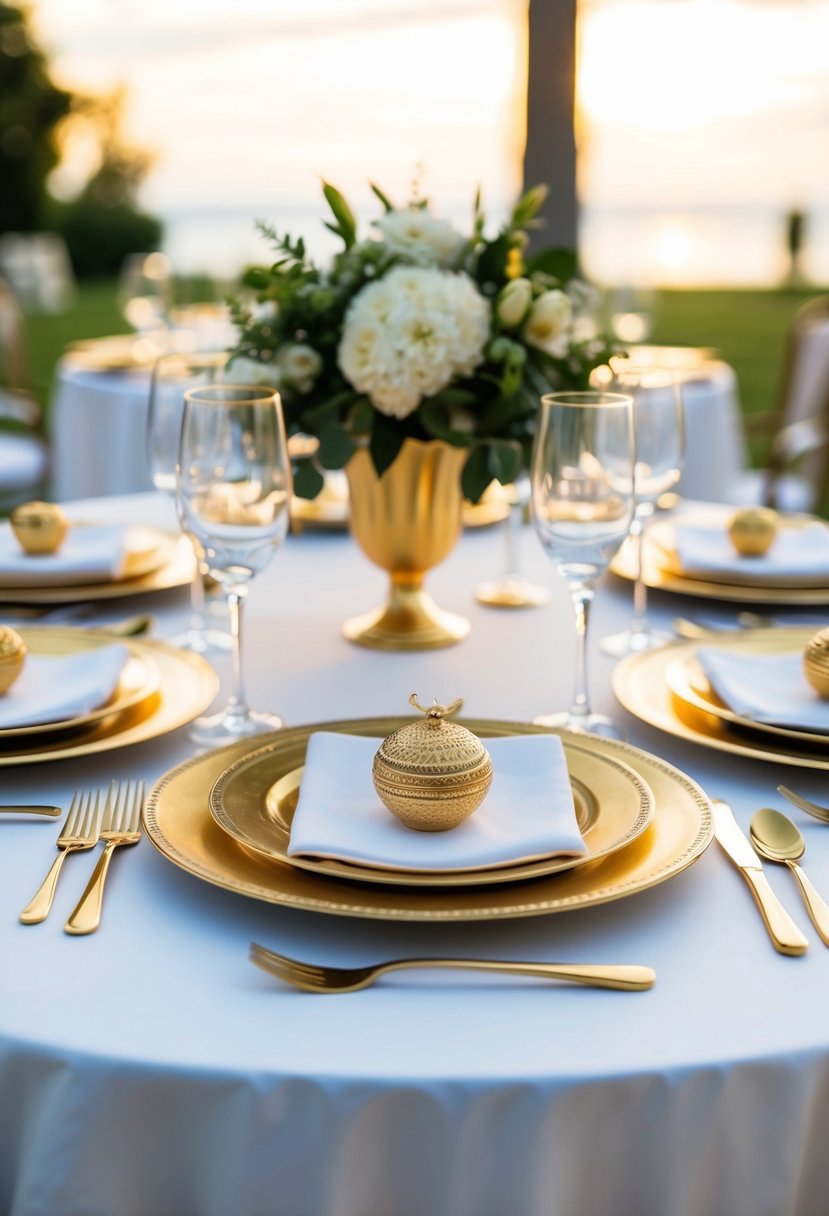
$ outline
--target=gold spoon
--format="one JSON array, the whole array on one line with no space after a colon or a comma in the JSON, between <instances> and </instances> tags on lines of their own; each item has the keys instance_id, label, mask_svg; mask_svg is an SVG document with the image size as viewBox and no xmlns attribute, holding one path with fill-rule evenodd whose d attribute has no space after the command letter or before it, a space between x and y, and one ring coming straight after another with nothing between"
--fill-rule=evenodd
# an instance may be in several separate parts
<instances>
[{"instance_id":1,"label":"gold spoon","mask_svg":"<svg viewBox=\"0 0 829 1216\"><path fill-rule=\"evenodd\" d=\"M787 816L771 808L762 808L753 815L750 825L750 838L756 852L767 860L787 865L797 880L811 918L824 944L829 945L829 907L817 892L797 862L805 853L805 841L795 823Z\"/></svg>"}]
</instances>

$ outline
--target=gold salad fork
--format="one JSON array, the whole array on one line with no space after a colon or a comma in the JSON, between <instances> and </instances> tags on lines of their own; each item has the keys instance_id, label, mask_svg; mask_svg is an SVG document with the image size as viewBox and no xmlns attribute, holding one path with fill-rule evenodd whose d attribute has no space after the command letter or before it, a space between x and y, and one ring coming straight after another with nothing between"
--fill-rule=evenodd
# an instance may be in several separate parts
<instances>
[{"instance_id":1,"label":"gold salad fork","mask_svg":"<svg viewBox=\"0 0 829 1216\"><path fill-rule=\"evenodd\" d=\"M386 961L378 964L354 968L330 967L301 962L252 943L249 957L254 964L297 988L312 992L340 993L356 991L370 985L381 975L393 970L416 968L447 968L480 970L571 982L588 986L626 990L642 990L652 987L655 981L655 971L645 966L519 962L477 959L417 958Z\"/></svg>"},{"instance_id":2,"label":"gold salad fork","mask_svg":"<svg viewBox=\"0 0 829 1216\"><path fill-rule=\"evenodd\" d=\"M19 918L22 923L29 924L39 923L46 919L52 904L59 875L67 853L93 848L98 841L103 811L101 794L77 790L72 799L67 817L56 842L59 852L36 895L20 914Z\"/></svg>"},{"instance_id":3,"label":"gold salad fork","mask_svg":"<svg viewBox=\"0 0 829 1216\"><path fill-rule=\"evenodd\" d=\"M778 785L777 790L781 794L791 803L822 822L829 823L829 807L822 806L811 801L791 790L784 785Z\"/></svg>"},{"instance_id":4,"label":"gold salad fork","mask_svg":"<svg viewBox=\"0 0 829 1216\"><path fill-rule=\"evenodd\" d=\"M112 782L100 838L105 846L79 902L64 926L66 932L75 935L83 935L96 931L100 922L104 887L110 861L116 847L138 843L141 835L141 812L144 800L144 782Z\"/></svg>"}]
</instances>

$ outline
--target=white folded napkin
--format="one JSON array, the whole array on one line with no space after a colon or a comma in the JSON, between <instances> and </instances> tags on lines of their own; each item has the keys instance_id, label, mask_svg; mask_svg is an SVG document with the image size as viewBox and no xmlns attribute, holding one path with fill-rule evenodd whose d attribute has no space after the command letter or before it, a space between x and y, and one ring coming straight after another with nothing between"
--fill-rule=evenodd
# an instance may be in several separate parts
<instances>
[{"instance_id":1,"label":"white folded napkin","mask_svg":"<svg viewBox=\"0 0 829 1216\"><path fill-rule=\"evenodd\" d=\"M292 824L288 854L330 858L384 868L440 871L496 867L557 854L579 856L587 853L577 823L562 740L551 735L505 737L485 740L495 770L492 785L478 811L453 830L426 834L407 828L383 806L372 784L372 763L381 739L322 732L310 736L297 809Z\"/></svg>"},{"instance_id":2,"label":"white folded napkin","mask_svg":"<svg viewBox=\"0 0 829 1216\"><path fill-rule=\"evenodd\" d=\"M724 527L678 524L675 528L675 549L681 570L688 575L741 575L764 579L771 583L776 579L791 580L800 577L811 579L829 578L829 528L818 521L801 526L781 528L768 552L762 556L742 556L737 554Z\"/></svg>"},{"instance_id":3,"label":"white folded napkin","mask_svg":"<svg viewBox=\"0 0 829 1216\"><path fill-rule=\"evenodd\" d=\"M822 700L808 682L803 671L802 656L798 653L783 655L737 654L711 647L700 647L696 653L698 661L716 694L732 711L743 717L766 724L818 732L829 732L829 701Z\"/></svg>"},{"instance_id":4,"label":"white folded napkin","mask_svg":"<svg viewBox=\"0 0 829 1216\"><path fill-rule=\"evenodd\" d=\"M122 576L127 560L126 529L122 526L88 526L71 528L58 553L46 555L28 555L22 549L7 522L0 526L0 587L16 587L59 586L112 581Z\"/></svg>"},{"instance_id":5,"label":"white folded napkin","mask_svg":"<svg viewBox=\"0 0 829 1216\"><path fill-rule=\"evenodd\" d=\"M121 643L73 654L49 656L27 653L21 673L9 690L0 697L0 729L30 726L63 721L92 711L103 705L115 692L122 671L129 657L128 649Z\"/></svg>"}]
</instances>

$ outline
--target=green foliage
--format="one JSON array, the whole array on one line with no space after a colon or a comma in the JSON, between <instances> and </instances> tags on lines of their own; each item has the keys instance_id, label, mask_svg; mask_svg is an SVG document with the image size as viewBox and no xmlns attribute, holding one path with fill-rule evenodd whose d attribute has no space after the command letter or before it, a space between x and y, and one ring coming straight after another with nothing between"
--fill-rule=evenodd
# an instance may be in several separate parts
<instances>
[{"instance_id":1,"label":"green foliage","mask_svg":"<svg viewBox=\"0 0 829 1216\"><path fill-rule=\"evenodd\" d=\"M584 387L592 369L608 357L611 349L595 329L578 331L575 319L585 319L590 290L575 280L576 258L568 250L546 249L525 265L524 253L547 189L541 185L524 193L501 230L488 236L479 191L476 195L469 238L432 218L426 198L415 197L405 209L418 220L411 226L433 233L434 245L425 238L420 249L396 238L390 228L373 237L359 239L357 221L347 201L335 187L324 181L322 188L332 219L324 222L343 244L326 269L309 258L304 242L262 223L258 226L275 251L270 266L249 268L243 281L255 294L255 304L234 303L233 314L242 334L237 354L268 365L281 392L289 433L303 432L318 437L317 468L342 468L358 444L367 444L376 471L381 475L395 460L406 438L441 440L470 451L462 480L467 496L475 502L493 479L511 480L529 457L539 394L556 387ZM349 307L361 292L397 266L430 267L433 274L466 274L489 316L489 335L477 365L468 375L458 375L431 396L424 396L405 417L392 416L347 380L339 364L339 351ZM572 333L569 314L559 323L550 308L548 326L529 331L523 313L532 317L535 302L552 294L574 312ZM292 379L291 352L310 349L315 363L313 375ZM519 315L498 312L502 292L519 276ZM371 189L388 218L398 211L386 194L372 182ZM298 494L314 493L320 482L299 469ZM546 341L555 326L559 342Z\"/></svg>"},{"instance_id":2,"label":"green foliage","mask_svg":"<svg viewBox=\"0 0 829 1216\"><path fill-rule=\"evenodd\" d=\"M162 229L159 221L127 203L108 205L96 200L85 193L76 200L64 205L53 204L50 214L52 227L63 235L76 273L81 279L116 275L126 256L131 253L151 252L159 246Z\"/></svg>"}]
</instances>

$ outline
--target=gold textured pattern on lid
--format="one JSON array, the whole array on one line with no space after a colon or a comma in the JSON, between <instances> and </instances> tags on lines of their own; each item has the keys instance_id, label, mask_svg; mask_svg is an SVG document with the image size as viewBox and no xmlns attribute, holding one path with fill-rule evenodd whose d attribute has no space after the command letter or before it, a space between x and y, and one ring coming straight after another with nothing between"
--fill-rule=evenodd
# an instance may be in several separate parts
<instances>
[{"instance_id":1,"label":"gold textured pattern on lid","mask_svg":"<svg viewBox=\"0 0 829 1216\"><path fill-rule=\"evenodd\" d=\"M0 694L6 693L18 677L22 669L27 651L26 646L19 634L9 626L0 626Z\"/></svg>"},{"instance_id":2,"label":"gold textured pattern on lid","mask_svg":"<svg viewBox=\"0 0 829 1216\"><path fill-rule=\"evenodd\" d=\"M486 748L474 734L458 724L446 721L447 716L458 711L464 702L460 699L445 707L434 703L429 709L421 706L414 692L408 701L426 716L422 719L400 728L383 741L375 756L372 772L375 788L384 805L408 827L423 831L443 831L456 826L474 812L483 800L492 782L492 763Z\"/></svg>"},{"instance_id":3,"label":"gold textured pattern on lid","mask_svg":"<svg viewBox=\"0 0 829 1216\"><path fill-rule=\"evenodd\" d=\"M809 682L823 699L829 699L829 626L817 632L810 640L805 647L803 661L804 672Z\"/></svg>"}]
</instances>

